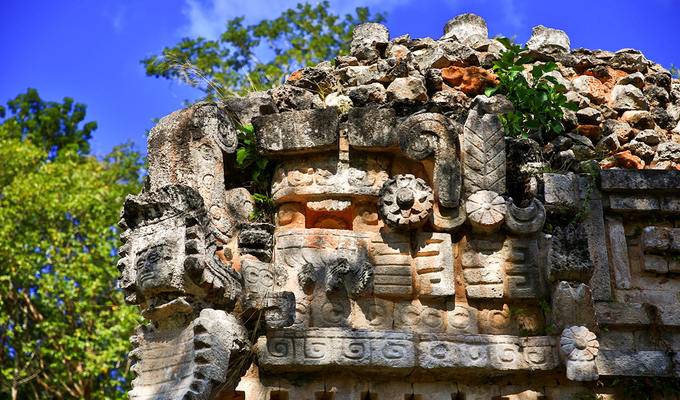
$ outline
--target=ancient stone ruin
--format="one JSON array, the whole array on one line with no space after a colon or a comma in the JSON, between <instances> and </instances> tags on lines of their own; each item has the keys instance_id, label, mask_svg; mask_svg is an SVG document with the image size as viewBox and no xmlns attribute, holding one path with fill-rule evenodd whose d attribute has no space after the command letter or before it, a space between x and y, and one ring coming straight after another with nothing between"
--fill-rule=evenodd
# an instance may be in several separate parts
<instances>
[{"instance_id":1,"label":"ancient stone ruin","mask_svg":"<svg viewBox=\"0 0 680 400\"><path fill-rule=\"evenodd\" d=\"M538 26L527 44L528 67L555 60L560 68L552 74L580 110L563 112L567 132L552 139L508 137L500 118L514 107L504 96L484 96L484 89L498 83L491 66L505 48L489 37L485 21L468 13L450 21L441 40L390 38L384 25L368 24L355 27L350 54L294 73L276 89L213 103L201 102L163 118L148 136L149 180L141 194L127 198L121 218L120 285L129 303L138 305L146 322L131 339L132 399L362 400L545 399L631 399L626 383L645 376L661 385L677 382L680 367L680 82L637 51L572 50L565 32ZM270 161L269 209L252 199L253 186L235 158L241 135L251 125L259 158Z\"/></svg>"}]
</instances>

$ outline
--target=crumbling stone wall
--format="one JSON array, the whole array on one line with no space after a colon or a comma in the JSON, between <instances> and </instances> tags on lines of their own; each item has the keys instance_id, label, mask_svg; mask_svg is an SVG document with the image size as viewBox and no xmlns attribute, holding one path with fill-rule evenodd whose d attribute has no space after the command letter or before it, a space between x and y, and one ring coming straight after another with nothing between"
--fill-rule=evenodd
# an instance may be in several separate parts
<instances>
[{"instance_id":1,"label":"crumbling stone wall","mask_svg":"<svg viewBox=\"0 0 680 400\"><path fill-rule=\"evenodd\" d=\"M572 50L565 32L538 26L527 44L526 56L538 63L554 60L560 68L552 75L567 88L566 96L579 104L578 112L565 111L566 133L549 142L507 137L500 116L514 108L502 95L486 97L483 90L498 83L490 67L504 48L489 37L484 20L468 13L450 20L441 39L390 38L384 25L367 24L355 28L350 55L293 73L286 83L274 89L214 103L199 103L164 117L149 135L149 182L141 194L127 198L122 216L121 287L148 321L132 338L132 399L525 399L636 398L631 385L646 376L658 392L675 386L680 373L680 170L680 83L637 51ZM238 130L253 124L258 152L276 164L271 183L272 223L250 220L254 202L235 163Z\"/></svg>"}]
</instances>

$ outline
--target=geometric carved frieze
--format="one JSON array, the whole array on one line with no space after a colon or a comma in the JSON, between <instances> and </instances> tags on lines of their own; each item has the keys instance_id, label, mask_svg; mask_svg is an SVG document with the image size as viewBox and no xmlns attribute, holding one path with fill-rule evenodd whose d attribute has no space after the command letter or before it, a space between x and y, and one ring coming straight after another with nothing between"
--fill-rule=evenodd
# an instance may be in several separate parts
<instances>
[{"instance_id":1,"label":"geometric carved frieze","mask_svg":"<svg viewBox=\"0 0 680 400\"><path fill-rule=\"evenodd\" d=\"M463 245L462 256L463 275L466 285L467 298L487 299L516 298L520 299L537 298L542 295L542 288L540 266L545 264L545 258L539 250L538 241L535 237L508 237L491 236L483 238L471 238Z\"/></svg>"},{"instance_id":2,"label":"geometric carved frieze","mask_svg":"<svg viewBox=\"0 0 680 400\"><path fill-rule=\"evenodd\" d=\"M551 336L524 337L497 335L415 334L391 331L378 331L326 328L303 331L285 330L270 331L268 336L259 338L257 351L260 367L265 370L271 370L302 367L306 370L331 366L362 367L380 367L379 371L388 375L403 369L449 369L453 370L468 369L484 369L488 371L527 370L550 370L556 368L559 364L556 340Z\"/></svg>"},{"instance_id":3,"label":"geometric carved frieze","mask_svg":"<svg viewBox=\"0 0 680 400\"><path fill-rule=\"evenodd\" d=\"M411 298L413 292L421 299L446 297L454 295L453 270L453 260L451 235L443 233L419 232L413 236L394 233L390 234L377 234L372 237L369 252L374 269L374 283L373 294L378 297L393 298Z\"/></svg>"}]
</instances>

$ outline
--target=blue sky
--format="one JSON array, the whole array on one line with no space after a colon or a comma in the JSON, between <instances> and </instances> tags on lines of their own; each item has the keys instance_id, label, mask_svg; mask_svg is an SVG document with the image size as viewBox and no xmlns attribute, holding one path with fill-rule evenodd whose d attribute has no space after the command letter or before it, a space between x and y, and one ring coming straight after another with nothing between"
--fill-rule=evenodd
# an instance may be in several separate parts
<instances>
[{"instance_id":1,"label":"blue sky","mask_svg":"<svg viewBox=\"0 0 680 400\"><path fill-rule=\"evenodd\" d=\"M94 154L101 155L118 143L133 141L141 151L145 146L145 131L153 126L152 120L182 107L183 101L196 99L200 93L179 83L147 77L139 60L179 41L182 37L201 35L211 38L220 33L225 20L244 14L249 22L273 17L298 2L287 0L52 0L3 0L0 15L0 103L4 103L29 87L35 87L45 100L60 100L67 95L88 105L88 119L99 123L92 145ZM486 18L491 36L498 34L513 37L522 42L529 38L532 27L540 24L565 30L570 37L573 48L582 47L612 50L628 47L639 48L649 58L667 67L680 61L680 0L572 0L568 1L504 0L331 0L331 8L337 13L347 13L357 6L366 5L373 10L387 12L387 24L393 37L406 33L414 37L440 37L445 21L462 12L472 12Z\"/></svg>"}]
</instances>

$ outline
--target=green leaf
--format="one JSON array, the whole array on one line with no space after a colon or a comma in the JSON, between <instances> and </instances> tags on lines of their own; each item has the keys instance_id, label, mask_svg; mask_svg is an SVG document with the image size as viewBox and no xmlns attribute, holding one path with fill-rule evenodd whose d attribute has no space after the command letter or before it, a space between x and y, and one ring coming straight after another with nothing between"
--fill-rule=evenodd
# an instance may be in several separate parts
<instances>
[{"instance_id":1,"label":"green leaf","mask_svg":"<svg viewBox=\"0 0 680 400\"><path fill-rule=\"evenodd\" d=\"M484 93L487 97L491 97L492 96L498 91L499 87L497 86L495 87L488 87L486 88Z\"/></svg>"},{"instance_id":2,"label":"green leaf","mask_svg":"<svg viewBox=\"0 0 680 400\"><path fill-rule=\"evenodd\" d=\"M245 161L246 161L250 154L247 148L239 148L236 153L236 162L238 166L243 166Z\"/></svg>"}]
</instances>

